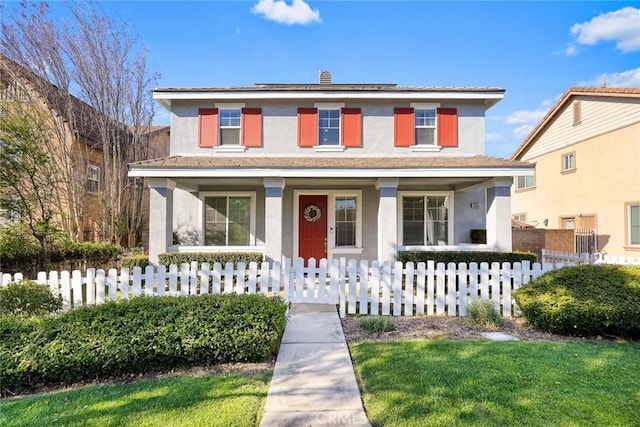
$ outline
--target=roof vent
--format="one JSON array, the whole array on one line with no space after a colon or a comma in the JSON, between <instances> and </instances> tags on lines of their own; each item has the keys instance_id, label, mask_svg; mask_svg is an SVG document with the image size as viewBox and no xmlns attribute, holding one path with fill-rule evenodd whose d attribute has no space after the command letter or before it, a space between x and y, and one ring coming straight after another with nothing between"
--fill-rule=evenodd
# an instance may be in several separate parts
<instances>
[{"instance_id":1,"label":"roof vent","mask_svg":"<svg viewBox=\"0 0 640 427\"><path fill-rule=\"evenodd\" d=\"M328 71L324 70L320 70L319 73L319 81L320 85L330 85L332 84L332 80L331 73Z\"/></svg>"}]
</instances>

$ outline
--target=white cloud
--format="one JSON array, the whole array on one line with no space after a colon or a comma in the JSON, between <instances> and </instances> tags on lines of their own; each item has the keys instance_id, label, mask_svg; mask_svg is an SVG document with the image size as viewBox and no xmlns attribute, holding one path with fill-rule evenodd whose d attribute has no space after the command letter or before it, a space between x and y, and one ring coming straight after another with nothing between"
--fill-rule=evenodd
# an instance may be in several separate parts
<instances>
[{"instance_id":1,"label":"white cloud","mask_svg":"<svg viewBox=\"0 0 640 427\"><path fill-rule=\"evenodd\" d=\"M616 73L604 73L588 81L579 82L578 86L592 86L599 87L604 79L607 87L640 87L640 67L638 68Z\"/></svg>"},{"instance_id":2,"label":"white cloud","mask_svg":"<svg viewBox=\"0 0 640 427\"><path fill-rule=\"evenodd\" d=\"M577 47L573 44L568 44L567 47L561 52L566 56L573 56L577 55Z\"/></svg>"},{"instance_id":3,"label":"white cloud","mask_svg":"<svg viewBox=\"0 0 640 427\"><path fill-rule=\"evenodd\" d=\"M318 9L313 9L303 0L293 0L291 5L284 0L260 0L252 7L252 12L256 14L262 15L267 19L279 23L290 25L298 24L303 25L315 22L321 22L320 14Z\"/></svg>"},{"instance_id":4,"label":"white cloud","mask_svg":"<svg viewBox=\"0 0 640 427\"><path fill-rule=\"evenodd\" d=\"M528 136L535 126L531 124L524 124L516 128L513 132L513 136L518 139L523 139Z\"/></svg>"},{"instance_id":5,"label":"white cloud","mask_svg":"<svg viewBox=\"0 0 640 427\"><path fill-rule=\"evenodd\" d=\"M485 136L486 142L498 142L504 140L502 134L495 132L487 132Z\"/></svg>"},{"instance_id":6,"label":"white cloud","mask_svg":"<svg viewBox=\"0 0 640 427\"><path fill-rule=\"evenodd\" d=\"M514 112L505 119L505 123L510 124L519 124L536 123L547 113L546 109L533 110L535 111L527 110L522 110Z\"/></svg>"},{"instance_id":7,"label":"white cloud","mask_svg":"<svg viewBox=\"0 0 640 427\"><path fill-rule=\"evenodd\" d=\"M597 16L587 22L574 24L569 32L576 37L577 43L585 45L594 45L602 41L614 41L618 49L624 52L628 52L640 50L640 9L632 7L626 7L616 11L605 13ZM571 50L568 47L566 53L573 52L575 55L575 49Z\"/></svg>"}]
</instances>

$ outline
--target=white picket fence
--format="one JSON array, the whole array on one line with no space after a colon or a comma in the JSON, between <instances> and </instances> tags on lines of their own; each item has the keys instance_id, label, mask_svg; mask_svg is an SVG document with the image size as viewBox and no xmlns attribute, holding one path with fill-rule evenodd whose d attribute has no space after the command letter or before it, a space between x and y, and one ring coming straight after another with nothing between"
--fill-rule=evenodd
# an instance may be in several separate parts
<instances>
[{"instance_id":1,"label":"white picket fence","mask_svg":"<svg viewBox=\"0 0 640 427\"><path fill-rule=\"evenodd\" d=\"M542 258L541 262L555 264L560 263L565 264L607 264L630 265L640 265L640 258L627 257L619 256L615 256L604 253L588 254L590 253L573 253L549 251L542 249Z\"/></svg>"},{"instance_id":2,"label":"white picket fence","mask_svg":"<svg viewBox=\"0 0 640 427\"><path fill-rule=\"evenodd\" d=\"M250 264L239 263L235 269L233 263L209 265L205 263L200 266L195 262L188 264L140 268L104 271L89 268L84 275L80 271L39 273L36 281L49 287L54 293L62 296L64 309L131 298L142 295L153 296L182 296L212 293L262 294L268 296L279 296L290 302L338 304L341 317L347 314L408 316L428 315L466 316L466 305L477 299L492 301L504 316L518 315L512 292L547 271L563 267L562 263L555 264L505 263L436 264L432 261L425 263L373 262L338 259L316 261L312 258L306 261L301 258L294 262ZM22 275L5 274L1 276L1 286L23 279Z\"/></svg>"}]
</instances>

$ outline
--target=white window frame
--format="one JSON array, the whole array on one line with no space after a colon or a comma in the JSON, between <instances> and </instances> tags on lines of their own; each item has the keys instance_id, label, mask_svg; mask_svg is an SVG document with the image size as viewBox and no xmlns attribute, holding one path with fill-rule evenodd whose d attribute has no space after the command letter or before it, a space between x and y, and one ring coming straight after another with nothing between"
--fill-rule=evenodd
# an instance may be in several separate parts
<instances>
[{"instance_id":1,"label":"white window frame","mask_svg":"<svg viewBox=\"0 0 640 427\"><path fill-rule=\"evenodd\" d=\"M563 173L568 172L572 172L576 170L576 155L575 151L573 152L566 153L562 155L562 171ZM567 162L571 159L570 161L571 165L568 165L571 167L567 167Z\"/></svg>"},{"instance_id":2,"label":"white window frame","mask_svg":"<svg viewBox=\"0 0 640 427\"><path fill-rule=\"evenodd\" d=\"M397 220L398 250L422 250L432 248L441 248L444 246L453 246L454 236L454 192L442 191L399 191L397 196L398 200L397 207ZM404 245L403 224L403 201L404 197L418 197L418 196L427 198L431 196L445 196L449 197L448 204L447 234L448 240L445 245Z\"/></svg>"},{"instance_id":3,"label":"white window frame","mask_svg":"<svg viewBox=\"0 0 640 427\"><path fill-rule=\"evenodd\" d=\"M519 176L515 178L516 184L516 190L522 190L534 188L536 186L535 181L535 175L528 175L524 176ZM526 179L531 177L531 185L527 185ZM524 184L522 187L520 184L520 179L523 178Z\"/></svg>"},{"instance_id":4,"label":"white window frame","mask_svg":"<svg viewBox=\"0 0 640 427\"><path fill-rule=\"evenodd\" d=\"M201 227L200 245L205 247L205 240L206 226L205 222L206 214L205 212L206 208L205 198L212 197L250 197L250 230L249 245L245 247L252 247L256 246L256 234L255 230L256 226L256 192L252 191L239 192L231 191L223 191L219 192L213 191L200 192L200 196L199 223ZM238 250L246 246L207 246L210 247L214 247L223 250L227 249Z\"/></svg>"},{"instance_id":5,"label":"white window frame","mask_svg":"<svg viewBox=\"0 0 640 427\"><path fill-rule=\"evenodd\" d=\"M100 165L89 163L86 168L86 176L87 182L86 191L91 194L99 194L101 186L101 181L102 169ZM90 175L90 170L97 171L97 180L90 178L91 174ZM94 192L91 187L90 183L96 183L96 189Z\"/></svg>"},{"instance_id":6,"label":"white window frame","mask_svg":"<svg viewBox=\"0 0 640 427\"><path fill-rule=\"evenodd\" d=\"M240 121L239 144L232 144L222 145L221 140L221 127L219 123L218 127L218 135L219 145L214 148L214 152L218 153L238 153L246 151L246 147L242 145L242 110L247 105L244 103L215 103L214 107L218 109L219 113L223 110L240 110Z\"/></svg>"},{"instance_id":7,"label":"white window frame","mask_svg":"<svg viewBox=\"0 0 640 427\"><path fill-rule=\"evenodd\" d=\"M631 230L633 225L631 222L631 209L636 208L640 211L640 202L631 202L626 204L626 246L634 248L640 248L640 241L636 243L632 242L632 235Z\"/></svg>"},{"instance_id":8,"label":"white window frame","mask_svg":"<svg viewBox=\"0 0 640 427\"><path fill-rule=\"evenodd\" d=\"M345 103L337 103L317 102L313 105L318 111L317 123L318 127L318 139L317 144L313 147L315 152L341 152L346 151L342 139L342 110L345 106ZM319 132L320 129L319 124L319 114L320 110L339 110L339 129L338 133L339 143L336 145L320 145Z\"/></svg>"},{"instance_id":9,"label":"white window frame","mask_svg":"<svg viewBox=\"0 0 640 427\"><path fill-rule=\"evenodd\" d=\"M358 254L363 253L364 249L362 245L363 214L362 199L362 190L294 190L293 225L292 234L294 237L294 254L299 254L299 237L298 233L299 225L299 196L304 195L326 195L328 216L327 221L327 258L332 259L335 255L352 254ZM352 247L335 247L335 205L337 197L356 197L356 245Z\"/></svg>"},{"instance_id":10,"label":"white window frame","mask_svg":"<svg viewBox=\"0 0 640 427\"><path fill-rule=\"evenodd\" d=\"M441 103L410 102L410 107L414 109L414 127L413 131L415 136L415 110L435 110L434 145L418 145L417 143L409 147L411 152L438 152L443 149L438 145L437 110L441 107Z\"/></svg>"}]
</instances>

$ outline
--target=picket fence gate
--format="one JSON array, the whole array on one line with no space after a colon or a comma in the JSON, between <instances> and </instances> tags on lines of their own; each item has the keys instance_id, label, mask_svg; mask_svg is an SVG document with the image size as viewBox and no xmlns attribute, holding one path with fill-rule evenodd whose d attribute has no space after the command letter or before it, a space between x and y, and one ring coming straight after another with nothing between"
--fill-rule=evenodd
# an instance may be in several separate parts
<instances>
[{"instance_id":1,"label":"picket fence gate","mask_svg":"<svg viewBox=\"0 0 640 427\"><path fill-rule=\"evenodd\" d=\"M348 314L405 316L429 315L466 316L466 305L477 299L491 301L504 316L519 315L511 293L548 270L564 267L563 263L549 264L513 263L447 264L430 261L425 263L372 262L341 259L321 260L299 258L293 263L288 258L282 263L239 263L235 268L233 263L211 265L204 263L199 266L197 262L181 265L136 267L131 272L128 268L104 270L88 269L84 275L80 271L39 273L36 282L50 287L53 293L62 296L64 309L142 296L183 296L213 293L259 294L280 297L289 302L337 304L341 318ZM12 276L8 274L1 275L1 285L22 280L23 276L19 273Z\"/></svg>"}]
</instances>

